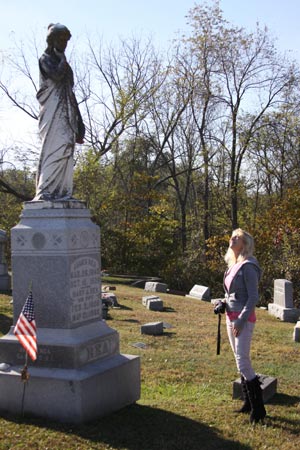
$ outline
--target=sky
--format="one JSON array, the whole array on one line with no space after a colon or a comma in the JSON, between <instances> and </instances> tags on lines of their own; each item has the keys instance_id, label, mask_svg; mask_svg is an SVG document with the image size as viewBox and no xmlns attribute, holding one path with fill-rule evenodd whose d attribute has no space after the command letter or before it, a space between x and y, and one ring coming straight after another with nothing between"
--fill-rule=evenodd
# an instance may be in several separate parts
<instances>
[{"instance_id":1,"label":"sky","mask_svg":"<svg viewBox=\"0 0 300 450\"><path fill-rule=\"evenodd\" d=\"M205 3L200 0L62 0L0 0L1 11L0 18L1 22L0 31L0 64L3 52L8 51L14 39L18 42L32 39L33 34L45 37L48 24L59 22L67 26L71 30L73 42L78 43L87 36L100 35L104 41L109 42L119 37L125 38L132 36L151 36L157 47L166 48L173 38L189 29L186 23L186 16L191 8L196 4ZM300 62L300 0L220 0L220 4L225 19L234 25L243 27L249 31L254 31L258 21L261 26L267 26L271 35L276 39L277 47L281 52L289 51L292 58ZM27 131L32 133L32 120L20 120L16 111L8 108L0 98L0 144L5 139L12 140L23 135ZM36 130L37 124L33 123Z\"/></svg>"},{"instance_id":2,"label":"sky","mask_svg":"<svg viewBox=\"0 0 300 450\"><path fill-rule=\"evenodd\" d=\"M1 11L0 48L7 48L10 44L10 38L12 31L17 38L23 38L31 32L46 32L47 26L50 22L60 22L68 26L74 38L78 38L88 33L99 32L104 38L109 40L115 36L121 36L125 37L133 33L143 33L153 35L154 39L164 43L173 38L177 30L182 30L187 26L185 17L189 10L197 3L202 4L201 0L132 0L53 0L49 1L37 0L0 0ZM299 48L300 29L299 25L300 15L300 0L220 0L220 5L226 19L236 25L242 26L250 30L255 28L257 20L262 25L266 25L278 38L278 43L281 48L286 50L293 49L299 54Z\"/></svg>"}]
</instances>

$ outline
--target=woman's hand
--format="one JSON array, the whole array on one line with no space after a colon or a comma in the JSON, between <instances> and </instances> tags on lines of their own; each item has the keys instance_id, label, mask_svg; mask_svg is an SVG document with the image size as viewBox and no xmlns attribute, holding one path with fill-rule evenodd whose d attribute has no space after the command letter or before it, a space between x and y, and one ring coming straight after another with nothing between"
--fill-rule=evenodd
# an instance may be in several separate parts
<instances>
[{"instance_id":1,"label":"woman's hand","mask_svg":"<svg viewBox=\"0 0 300 450\"><path fill-rule=\"evenodd\" d=\"M239 336L241 332L241 328L239 327L235 324L233 326L233 333L235 337L238 337Z\"/></svg>"}]
</instances>

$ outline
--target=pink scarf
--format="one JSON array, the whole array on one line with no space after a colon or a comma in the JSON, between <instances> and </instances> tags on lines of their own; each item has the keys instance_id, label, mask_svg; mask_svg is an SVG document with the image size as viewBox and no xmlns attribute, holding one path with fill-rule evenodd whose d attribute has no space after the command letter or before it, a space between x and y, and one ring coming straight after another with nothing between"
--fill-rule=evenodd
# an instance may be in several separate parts
<instances>
[{"instance_id":1,"label":"pink scarf","mask_svg":"<svg viewBox=\"0 0 300 450\"><path fill-rule=\"evenodd\" d=\"M225 286L227 290L228 293L233 279L240 269L241 267L246 261L242 261L242 262L237 263L230 267L226 273L224 281ZM230 320L231 321L237 320L240 313L241 312L228 312L226 313ZM257 320L256 319L255 311L253 311L249 317L248 321L253 323Z\"/></svg>"},{"instance_id":2,"label":"pink scarf","mask_svg":"<svg viewBox=\"0 0 300 450\"><path fill-rule=\"evenodd\" d=\"M225 286L228 292L229 292L230 287L233 279L245 261L240 262L234 264L234 265L230 267L226 273L224 281Z\"/></svg>"}]
</instances>

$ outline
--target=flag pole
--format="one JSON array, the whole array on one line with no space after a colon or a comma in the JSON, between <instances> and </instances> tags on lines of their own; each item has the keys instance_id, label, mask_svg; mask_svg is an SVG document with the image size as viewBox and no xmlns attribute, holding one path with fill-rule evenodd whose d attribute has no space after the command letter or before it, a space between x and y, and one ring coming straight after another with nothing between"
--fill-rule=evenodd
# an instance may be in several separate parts
<instances>
[{"instance_id":1,"label":"flag pole","mask_svg":"<svg viewBox=\"0 0 300 450\"><path fill-rule=\"evenodd\" d=\"M23 391L22 398L21 411L21 415L24 416L24 409L25 397L26 385L29 378L28 367L28 355L26 351L25 352L25 363L24 367L21 372L21 381L23 381Z\"/></svg>"}]
</instances>

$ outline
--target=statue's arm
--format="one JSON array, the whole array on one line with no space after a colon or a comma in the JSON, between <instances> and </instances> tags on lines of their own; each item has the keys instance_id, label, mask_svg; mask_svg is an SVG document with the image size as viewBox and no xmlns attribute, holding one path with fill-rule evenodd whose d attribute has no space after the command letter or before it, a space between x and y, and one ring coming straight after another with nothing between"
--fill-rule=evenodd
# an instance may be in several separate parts
<instances>
[{"instance_id":1,"label":"statue's arm","mask_svg":"<svg viewBox=\"0 0 300 450\"><path fill-rule=\"evenodd\" d=\"M61 57L44 54L41 57L39 61L40 70L45 78L49 78L56 82L60 81L65 77L69 67L64 54L62 52Z\"/></svg>"}]
</instances>

